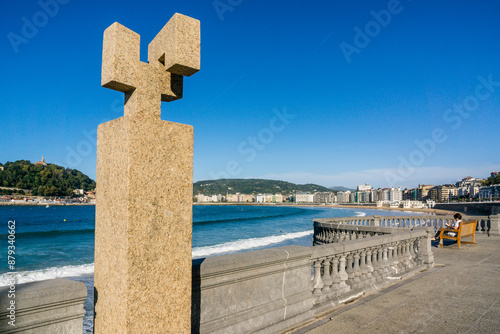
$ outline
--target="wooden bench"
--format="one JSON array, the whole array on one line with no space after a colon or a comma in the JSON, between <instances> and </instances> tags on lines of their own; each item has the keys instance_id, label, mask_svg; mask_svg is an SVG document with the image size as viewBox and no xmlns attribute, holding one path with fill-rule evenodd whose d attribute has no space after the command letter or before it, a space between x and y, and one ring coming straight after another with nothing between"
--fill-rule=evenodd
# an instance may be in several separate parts
<instances>
[{"instance_id":1,"label":"wooden bench","mask_svg":"<svg viewBox=\"0 0 500 334\"><path fill-rule=\"evenodd\" d=\"M459 248L461 245L461 243L476 244L475 239L475 235L477 220L470 221L462 221L460 224L458 229L440 228L440 233L439 237L440 241L438 246L443 246L443 239L449 239L456 240ZM472 241L462 241L462 238L466 237L472 237ZM444 232L452 232L456 234L454 237L447 234Z\"/></svg>"}]
</instances>

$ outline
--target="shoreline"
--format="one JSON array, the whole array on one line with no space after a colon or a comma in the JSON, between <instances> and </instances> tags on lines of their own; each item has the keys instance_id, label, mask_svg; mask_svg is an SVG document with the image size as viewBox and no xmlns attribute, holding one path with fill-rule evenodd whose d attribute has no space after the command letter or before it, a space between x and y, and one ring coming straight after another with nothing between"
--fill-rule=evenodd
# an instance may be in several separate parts
<instances>
[{"instance_id":1,"label":"shoreline","mask_svg":"<svg viewBox=\"0 0 500 334\"><path fill-rule=\"evenodd\" d=\"M199 203L193 202L193 206L253 206L284 207L311 207L315 208L322 207L332 208L365 209L374 210L391 211L412 212L425 213L439 215L447 215L454 214L455 211L436 209L422 208L424 209L416 208L402 208L380 207L369 205L351 205L345 204L339 205L337 204L333 205L306 203L295 204L293 203L254 203L244 202L228 203L224 202L208 203ZM89 203L73 203L69 204L63 203L24 203L0 202L0 206L78 206L95 206L95 204Z\"/></svg>"},{"instance_id":2,"label":"shoreline","mask_svg":"<svg viewBox=\"0 0 500 334\"><path fill-rule=\"evenodd\" d=\"M19 202L21 203L5 202L0 202L0 206L48 206L46 205L53 206L95 206L95 204L87 203L73 203L69 204L63 203L33 203L25 202L27 203Z\"/></svg>"},{"instance_id":3,"label":"shoreline","mask_svg":"<svg viewBox=\"0 0 500 334\"><path fill-rule=\"evenodd\" d=\"M447 210L425 208L421 209L417 208L412 208L408 209L402 208L378 207L375 205L343 205L336 204L332 205L307 203L293 204L295 203L251 203L247 202L239 203L226 203L217 202L213 203L193 203L193 205L208 206L226 205L243 206L273 206L278 207L282 206L289 207L319 207L338 208L361 209L359 210L366 209L375 210L392 211L413 212L434 214L437 215L448 215L453 214L456 212Z\"/></svg>"}]
</instances>

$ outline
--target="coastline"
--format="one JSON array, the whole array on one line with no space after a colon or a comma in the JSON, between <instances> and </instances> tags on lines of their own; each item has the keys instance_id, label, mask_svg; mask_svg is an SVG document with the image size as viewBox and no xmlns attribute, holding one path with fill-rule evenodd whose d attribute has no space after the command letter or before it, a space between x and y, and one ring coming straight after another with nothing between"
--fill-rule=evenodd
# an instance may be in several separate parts
<instances>
[{"instance_id":1,"label":"coastline","mask_svg":"<svg viewBox=\"0 0 500 334\"><path fill-rule=\"evenodd\" d=\"M453 214L456 212L447 210L435 209L421 208L423 209L413 208L408 209L406 208L401 208L379 207L375 205L350 205L338 204L328 205L324 204L302 203L298 204L290 203L259 203L251 202L253 203L245 202L241 203L239 202L229 203L225 202L203 203L195 203L194 201L193 205L208 206L226 205L247 206L276 206L299 207L318 207L339 208L362 209L389 211L416 212L421 213L425 213L439 215L448 215Z\"/></svg>"},{"instance_id":2,"label":"coastline","mask_svg":"<svg viewBox=\"0 0 500 334\"><path fill-rule=\"evenodd\" d=\"M38 203L28 202L22 203L24 202L0 202L0 206L48 206L46 205L53 206L95 206L95 204L89 203L72 203L68 204L64 203Z\"/></svg>"},{"instance_id":3,"label":"coastline","mask_svg":"<svg viewBox=\"0 0 500 334\"><path fill-rule=\"evenodd\" d=\"M453 214L456 212L447 210L422 208L424 209L414 208L402 208L380 207L369 205L351 205L341 204L343 205L336 204L332 205L307 203L302 203L298 204L292 203L258 203L238 202L230 203L226 202L206 203L199 203L193 202L193 205L200 206L221 206L219 205L228 206L273 206L280 207L278 206L289 207L317 207L339 208L362 209L389 211L414 212L441 215L448 215ZM92 203L73 203L69 204L63 203L26 203L0 202L0 206L78 206L96 206Z\"/></svg>"}]
</instances>

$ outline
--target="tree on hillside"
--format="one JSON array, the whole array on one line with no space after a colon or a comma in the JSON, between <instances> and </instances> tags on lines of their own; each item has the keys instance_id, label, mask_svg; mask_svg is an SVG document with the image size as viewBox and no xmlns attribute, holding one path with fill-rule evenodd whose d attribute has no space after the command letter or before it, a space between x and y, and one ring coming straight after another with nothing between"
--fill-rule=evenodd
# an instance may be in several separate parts
<instances>
[{"instance_id":1,"label":"tree on hillside","mask_svg":"<svg viewBox=\"0 0 500 334\"><path fill-rule=\"evenodd\" d=\"M494 175L496 176L491 176L486 179L483 184L484 185L486 186L496 184L500 184L500 175Z\"/></svg>"}]
</instances>

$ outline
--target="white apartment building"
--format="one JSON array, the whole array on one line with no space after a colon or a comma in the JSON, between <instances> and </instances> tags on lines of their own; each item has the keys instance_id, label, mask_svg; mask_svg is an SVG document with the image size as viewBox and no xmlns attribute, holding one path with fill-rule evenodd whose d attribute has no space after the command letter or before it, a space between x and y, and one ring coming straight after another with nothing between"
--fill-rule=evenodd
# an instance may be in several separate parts
<instances>
[{"instance_id":1,"label":"white apartment building","mask_svg":"<svg viewBox=\"0 0 500 334\"><path fill-rule=\"evenodd\" d=\"M299 192L301 193L297 193L295 198L297 203L313 203L314 201L314 195L307 192Z\"/></svg>"}]
</instances>

